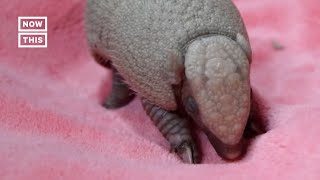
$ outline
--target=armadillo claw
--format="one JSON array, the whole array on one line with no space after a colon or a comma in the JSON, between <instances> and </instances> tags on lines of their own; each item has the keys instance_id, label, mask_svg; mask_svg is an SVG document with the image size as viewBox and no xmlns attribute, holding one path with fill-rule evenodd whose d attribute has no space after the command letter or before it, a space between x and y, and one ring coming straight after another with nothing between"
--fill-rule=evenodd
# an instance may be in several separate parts
<instances>
[{"instance_id":1,"label":"armadillo claw","mask_svg":"<svg viewBox=\"0 0 320 180\"><path fill-rule=\"evenodd\" d=\"M192 164L196 164L200 163L200 160L198 151L196 147L195 143L188 141L190 142L186 141L180 144L180 145L175 147L171 147L171 152L174 151L180 158L184 163Z\"/></svg>"}]
</instances>

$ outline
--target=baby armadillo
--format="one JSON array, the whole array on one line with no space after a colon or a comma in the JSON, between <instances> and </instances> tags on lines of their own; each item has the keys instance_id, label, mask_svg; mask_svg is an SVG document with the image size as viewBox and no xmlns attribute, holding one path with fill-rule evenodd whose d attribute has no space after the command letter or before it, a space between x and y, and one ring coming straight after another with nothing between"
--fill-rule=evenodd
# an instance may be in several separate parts
<instances>
[{"instance_id":1,"label":"baby armadillo","mask_svg":"<svg viewBox=\"0 0 320 180\"><path fill-rule=\"evenodd\" d=\"M142 104L147 114L170 144L173 151L186 163L197 163L201 161L200 152L194 138L191 128L193 124L203 130L219 156L225 159L234 160L244 153L245 141L243 137L246 127L254 127L254 122L249 118L252 99L250 80L251 49L246 29L239 12L231 0L87 0L86 13L86 28L88 43L94 59L100 64L112 70L113 74L112 90L111 94L104 103L105 107L110 109L124 107L138 95L142 100Z\"/></svg>"}]
</instances>

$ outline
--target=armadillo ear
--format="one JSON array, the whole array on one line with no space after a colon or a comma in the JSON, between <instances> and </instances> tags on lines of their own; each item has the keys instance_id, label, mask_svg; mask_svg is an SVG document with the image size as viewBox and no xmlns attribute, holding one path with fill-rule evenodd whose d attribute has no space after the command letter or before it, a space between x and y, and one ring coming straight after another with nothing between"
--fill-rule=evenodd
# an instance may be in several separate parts
<instances>
[{"instance_id":1,"label":"armadillo ear","mask_svg":"<svg viewBox=\"0 0 320 180\"><path fill-rule=\"evenodd\" d=\"M251 48L250 43L242 34L238 33L236 37L236 40L237 42L245 53L248 59L250 64L251 64L252 55L252 51Z\"/></svg>"},{"instance_id":2,"label":"armadillo ear","mask_svg":"<svg viewBox=\"0 0 320 180\"><path fill-rule=\"evenodd\" d=\"M247 125L244 132L244 137L248 139L263 134L267 132L267 127L268 107L266 107L264 102L263 102L262 98L259 93L251 88L251 107L249 116L248 120Z\"/></svg>"},{"instance_id":3,"label":"armadillo ear","mask_svg":"<svg viewBox=\"0 0 320 180\"><path fill-rule=\"evenodd\" d=\"M184 60L182 54L178 52L169 51L169 57L170 67L169 67L167 72L165 73L166 77L172 85L180 85L182 80L184 76L184 68L185 70L184 64Z\"/></svg>"}]
</instances>

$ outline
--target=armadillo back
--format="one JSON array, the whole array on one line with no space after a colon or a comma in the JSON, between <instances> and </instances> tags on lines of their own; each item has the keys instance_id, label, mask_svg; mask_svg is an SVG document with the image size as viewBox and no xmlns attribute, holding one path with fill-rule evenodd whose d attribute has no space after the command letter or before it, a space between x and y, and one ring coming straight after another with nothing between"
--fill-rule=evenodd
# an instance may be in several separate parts
<instances>
[{"instance_id":1,"label":"armadillo back","mask_svg":"<svg viewBox=\"0 0 320 180\"><path fill-rule=\"evenodd\" d=\"M172 0L87 0L87 7L86 26L88 34L88 39L90 46L97 48L112 60L113 64L122 75L127 82L139 95L143 96L158 105L168 110L175 110L176 104L171 84L175 83L179 83L179 78L175 72L179 68L175 60L183 57L183 50L188 43L193 39L200 36L210 34L221 34L236 39L236 35L239 33L248 40L247 34L242 20L238 11L234 5L230 0L184 0L182 1Z\"/></svg>"}]
</instances>

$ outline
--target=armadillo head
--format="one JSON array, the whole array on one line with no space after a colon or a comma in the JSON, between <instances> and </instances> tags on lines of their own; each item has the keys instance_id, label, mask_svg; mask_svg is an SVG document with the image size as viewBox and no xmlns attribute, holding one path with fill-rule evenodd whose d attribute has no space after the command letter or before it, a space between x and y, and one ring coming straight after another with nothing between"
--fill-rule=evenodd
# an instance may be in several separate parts
<instances>
[{"instance_id":1,"label":"armadillo head","mask_svg":"<svg viewBox=\"0 0 320 180\"><path fill-rule=\"evenodd\" d=\"M188 46L185 56L185 78L182 90L182 102L189 116L202 127L211 143L219 155L226 159L232 160L238 158L243 152L244 148L243 133L249 116L250 108L250 98L249 61L245 53L239 44L230 38L223 36L211 36L201 38L194 41Z\"/></svg>"}]
</instances>

